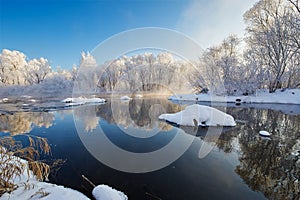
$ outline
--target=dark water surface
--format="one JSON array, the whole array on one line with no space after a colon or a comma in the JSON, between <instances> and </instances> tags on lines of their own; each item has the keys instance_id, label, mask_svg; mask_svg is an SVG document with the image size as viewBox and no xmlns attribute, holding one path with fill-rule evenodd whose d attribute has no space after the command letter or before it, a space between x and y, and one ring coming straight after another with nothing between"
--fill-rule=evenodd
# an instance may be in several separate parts
<instances>
[{"instance_id":1,"label":"dark water surface","mask_svg":"<svg viewBox=\"0 0 300 200\"><path fill-rule=\"evenodd\" d=\"M77 189L90 197L92 188L81 176L85 175L95 184L106 184L124 192L131 199L190 199L296 199L300 198L299 188L300 172L300 160L297 154L300 149L300 115L268 109L241 107L228 107L226 112L234 116L238 123L235 128L224 128L218 127L210 129L210 135L206 136L209 128L175 127L162 121L156 120L158 115L165 112L176 112L182 109L180 105L161 99L140 99L127 102L115 100L102 105L86 105L67 110L62 110L50 112L20 112L0 115L0 137L11 137L26 144L24 137L28 135L36 136L47 139L51 149L51 154L40 156L43 161L54 164L50 176L50 182ZM124 172L111 168L97 160L86 148L87 142L82 140L88 139L93 146L92 148L101 150L100 154L115 157L106 146L103 140L98 140L101 133L114 145L126 151L139 154L157 151L166 147L178 136L184 141L191 140L191 144L179 159L160 169L146 173L132 173ZM199 149L204 145L211 147L211 152L203 158L199 158ZM180 141L167 151L171 157L181 146ZM261 129L272 133L271 138L261 138L258 133ZM146 170L149 163L134 163L130 165L143 166ZM133 162L125 158L123 162ZM212 133L222 132L220 136ZM123 163L126 167L129 163ZM158 158L157 162L161 162Z\"/></svg>"}]
</instances>

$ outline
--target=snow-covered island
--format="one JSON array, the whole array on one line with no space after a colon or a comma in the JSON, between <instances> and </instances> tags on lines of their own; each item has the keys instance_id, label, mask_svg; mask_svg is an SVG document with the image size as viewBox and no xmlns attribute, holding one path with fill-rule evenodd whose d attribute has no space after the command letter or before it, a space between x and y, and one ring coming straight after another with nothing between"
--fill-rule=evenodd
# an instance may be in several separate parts
<instances>
[{"instance_id":1,"label":"snow-covered island","mask_svg":"<svg viewBox=\"0 0 300 200\"><path fill-rule=\"evenodd\" d=\"M255 93L257 94L249 95L236 96L226 95L224 96L207 93L195 94L182 94L174 95L169 97L169 100L178 101L187 101L216 102L239 103L259 103L264 104L264 103L287 104L300 104L300 89L287 89L285 90L277 90L273 93L269 93L267 90L259 90Z\"/></svg>"},{"instance_id":2,"label":"snow-covered island","mask_svg":"<svg viewBox=\"0 0 300 200\"><path fill-rule=\"evenodd\" d=\"M232 116L221 111L211 107L202 105L195 104L193 105L187 106L185 109L179 112L172 114L163 114L159 116L159 119L174 123L179 125L188 126L235 126L236 124L234 119Z\"/></svg>"}]
</instances>

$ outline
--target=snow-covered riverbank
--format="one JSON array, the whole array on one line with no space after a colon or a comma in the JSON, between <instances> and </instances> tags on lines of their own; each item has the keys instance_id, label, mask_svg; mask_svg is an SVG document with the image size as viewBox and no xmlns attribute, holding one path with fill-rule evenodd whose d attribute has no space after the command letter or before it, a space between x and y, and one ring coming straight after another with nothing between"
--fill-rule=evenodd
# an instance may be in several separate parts
<instances>
[{"instance_id":1,"label":"snow-covered riverbank","mask_svg":"<svg viewBox=\"0 0 300 200\"><path fill-rule=\"evenodd\" d=\"M9 153L5 153L5 150L2 149L1 157L2 157L0 165L1 169L5 169L9 165L10 168L14 168L15 165L17 168L21 167L23 172L18 176L16 175L9 180L16 185L16 189L10 193L7 192L0 196L0 200L36 199L55 200L59 199L74 200L86 200L90 199L80 192L75 190L58 185L53 184L45 182L38 181L36 177L31 170L28 169L28 165L27 161L17 157L13 156L8 156ZM127 200L128 198L124 193L116 190L106 185L97 185L92 192L93 196L98 200L112 200L110 199L119 200ZM0 177L1 178L5 177Z\"/></svg>"},{"instance_id":2,"label":"snow-covered riverbank","mask_svg":"<svg viewBox=\"0 0 300 200\"><path fill-rule=\"evenodd\" d=\"M169 100L180 101L192 101L213 102L217 102L238 103L258 103L262 104L265 103L286 104L300 104L300 89L289 89L284 91L278 90L274 93L270 93L266 90L260 90L255 93L257 94L246 96L219 96L211 94L184 94L174 95L170 97L169 96Z\"/></svg>"}]
</instances>

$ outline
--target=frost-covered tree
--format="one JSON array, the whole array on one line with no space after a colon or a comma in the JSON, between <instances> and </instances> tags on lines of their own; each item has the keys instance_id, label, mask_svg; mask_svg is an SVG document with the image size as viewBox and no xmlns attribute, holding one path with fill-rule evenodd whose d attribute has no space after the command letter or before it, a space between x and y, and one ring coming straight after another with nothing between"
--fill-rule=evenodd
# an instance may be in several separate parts
<instances>
[{"instance_id":1,"label":"frost-covered tree","mask_svg":"<svg viewBox=\"0 0 300 200\"><path fill-rule=\"evenodd\" d=\"M26 55L18 51L12 51L7 49L3 49L1 54L0 55L0 82L4 85L18 85L25 84L25 75L24 77L25 72L25 68L27 64L26 57Z\"/></svg>"},{"instance_id":2,"label":"frost-covered tree","mask_svg":"<svg viewBox=\"0 0 300 200\"><path fill-rule=\"evenodd\" d=\"M260 66L265 72L265 80L269 80L266 84L270 92L274 92L277 88L288 87L292 86L287 84L288 80L294 79L297 77L293 77L300 66L293 62L299 57L299 48L297 48L297 42L299 42L299 12L296 16L293 11L295 11L287 1L283 0L260 0L250 9L245 13L244 18L247 25L247 43L250 49L252 49L251 53L251 57L257 58L257 62L256 65ZM293 3L297 1L289 1Z\"/></svg>"},{"instance_id":3,"label":"frost-covered tree","mask_svg":"<svg viewBox=\"0 0 300 200\"><path fill-rule=\"evenodd\" d=\"M185 78L187 70L184 69L188 66L182 63L184 62L175 61L172 54L166 52L162 52L156 55L152 53L148 53L140 54L132 56L123 56L117 59L111 61L107 61L102 68L103 69L100 73L101 77L98 83L98 87L106 91L111 91L115 90L122 91L151 91L162 90L163 88L167 88L177 90L186 86L185 82Z\"/></svg>"},{"instance_id":4,"label":"frost-covered tree","mask_svg":"<svg viewBox=\"0 0 300 200\"><path fill-rule=\"evenodd\" d=\"M75 81L77 74L78 69L77 68L75 64L74 64L72 68L71 73L72 81Z\"/></svg>"},{"instance_id":5,"label":"frost-covered tree","mask_svg":"<svg viewBox=\"0 0 300 200\"><path fill-rule=\"evenodd\" d=\"M245 70L242 72L241 79L243 79L243 83L241 83L241 87L247 87L249 92L251 93L256 91L258 89L263 89L268 81L266 74L269 72L266 68L262 68L260 64L259 65L261 59L264 59L262 58L253 56L253 52L251 52L256 50L252 49L246 49L244 52L243 59L244 57L244 62Z\"/></svg>"},{"instance_id":6,"label":"frost-covered tree","mask_svg":"<svg viewBox=\"0 0 300 200\"><path fill-rule=\"evenodd\" d=\"M122 59L120 60L117 60L119 59L113 61L105 63L105 70L103 76L105 77L106 81L106 86L108 87L109 91L113 91L117 85L121 80L122 74L123 76L124 63Z\"/></svg>"},{"instance_id":7,"label":"frost-covered tree","mask_svg":"<svg viewBox=\"0 0 300 200\"><path fill-rule=\"evenodd\" d=\"M27 80L29 84L37 84L41 83L52 70L51 71L51 67L47 59L46 59L42 57L38 59L33 59L29 61L26 67L26 73L25 75Z\"/></svg>"},{"instance_id":8,"label":"frost-covered tree","mask_svg":"<svg viewBox=\"0 0 300 200\"><path fill-rule=\"evenodd\" d=\"M236 35L231 35L223 40L221 44L207 49L203 54L199 62L198 67L194 73L195 74L192 79L194 81L192 84L198 92L210 90L212 93L221 94L228 94L252 92L253 89L248 86L244 79L248 76L246 72L248 70L243 61L243 56L240 45L240 40Z\"/></svg>"},{"instance_id":9,"label":"frost-covered tree","mask_svg":"<svg viewBox=\"0 0 300 200\"><path fill-rule=\"evenodd\" d=\"M82 52L81 55L80 65L78 66L83 67L93 67L97 66L96 60L89 52L85 53L86 52Z\"/></svg>"},{"instance_id":10,"label":"frost-covered tree","mask_svg":"<svg viewBox=\"0 0 300 200\"><path fill-rule=\"evenodd\" d=\"M291 28L291 32L289 36L291 46L292 46L293 50L295 53L293 57L291 65L292 67L288 69L286 81L287 81L287 87L300 87L300 4L299 0L288 0L288 1L292 7L290 10L287 20L289 25Z\"/></svg>"},{"instance_id":11,"label":"frost-covered tree","mask_svg":"<svg viewBox=\"0 0 300 200\"><path fill-rule=\"evenodd\" d=\"M88 51L87 53L83 52L81 54L80 64L79 62L78 70L76 67L77 74L78 73L76 77L76 90L84 92L89 93L95 92L99 79L99 71L98 73L99 68L97 66L96 60Z\"/></svg>"}]
</instances>

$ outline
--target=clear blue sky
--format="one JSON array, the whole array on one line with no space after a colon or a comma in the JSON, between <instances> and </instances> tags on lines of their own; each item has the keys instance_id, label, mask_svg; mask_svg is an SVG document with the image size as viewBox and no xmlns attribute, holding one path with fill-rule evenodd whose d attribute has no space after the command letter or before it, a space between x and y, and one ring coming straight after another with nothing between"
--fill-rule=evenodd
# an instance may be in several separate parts
<instances>
[{"instance_id":1,"label":"clear blue sky","mask_svg":"<svg viewBox=\"0 0 300 200\"><path fill-rule=\"evenodd\" d=\"M236 2L241 2L242 6L247 2L253 3L256 0L128 0L66 0L62 1L54 0L18 0L0 0L0 49L6 48L13 50L18 50L25 53L30 59L38 57L46 57L54 68L59 65L64 68L71 68L73 64L78 64L80 57L80 52L85 51L90 51L101 42L111 36L118 33L129 29L141 27L162 27L181 31L195 38L199 43L203 42L205 47L209 45L204 43L210 38L200 39L205 37L201 31L206 27L206 32L217 32L213 29L209 28L212 23L217 23L213 26L222 27L218 25L223 19L219 21L211 10L218 11L229 3L223 5L219 3L230 2L233 7L237 6ZM222 21L223 29L234 32L230 28L226 28L230 21ZM241 13L237 12L231 19L235 19L237 14L241 20L237 23L242 27L242 18ZM211 43L221 40L214 39L212 34ZM220 38L224 38L223 34L218 34ZM225 13L231 12L224 10ZM225 17L219 16L220 19Z\"/></svg>"}]
</instances>

